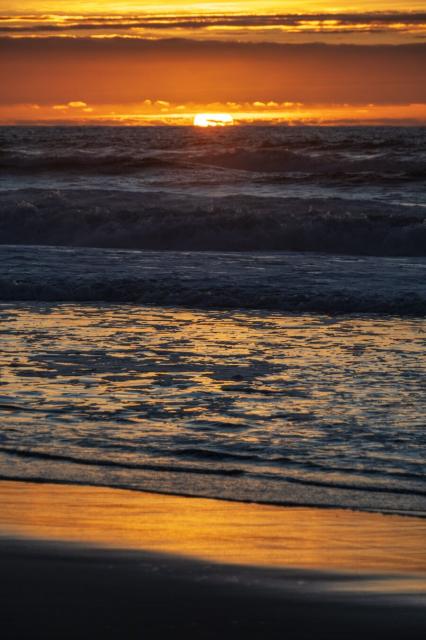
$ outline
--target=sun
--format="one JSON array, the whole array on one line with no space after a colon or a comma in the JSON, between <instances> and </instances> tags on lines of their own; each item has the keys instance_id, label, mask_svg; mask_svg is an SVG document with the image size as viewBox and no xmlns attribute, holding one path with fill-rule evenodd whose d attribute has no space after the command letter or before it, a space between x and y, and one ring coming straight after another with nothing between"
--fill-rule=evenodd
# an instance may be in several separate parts
<instances>
[{"instance_id":1,"label":"sun","mask_svg":"<svg viewBox=\"0 0 426 640\"><path fill-rule=\"evenodd\" d=\"M201 113L195 115L193 122L194 126L203 127L207 127L228 126L234 124L234 120L231 114L227 113Z\"/></svg>"}]
</instances>

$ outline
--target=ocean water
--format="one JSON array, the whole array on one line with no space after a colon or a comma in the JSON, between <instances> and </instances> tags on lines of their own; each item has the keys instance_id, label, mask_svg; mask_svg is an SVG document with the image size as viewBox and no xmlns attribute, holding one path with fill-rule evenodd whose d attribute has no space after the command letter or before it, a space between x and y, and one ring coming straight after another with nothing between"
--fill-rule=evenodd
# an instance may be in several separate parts
<instances>
[{"instance_id":1,"label":"ocean water","mask_svg":"<svg viewBox=\"0 0 426 640\"><path fill-rule=\"evenodd\" d=\"M281 250L391 256L424 256L426 249L426 198L425 194L426 160L426 128L386 128L240 127L203 129L190 127L96 128L0 128L0 236L3 243L66 245L163 250Z\"/></svg>"},{"instance_id":2,"label":"ocean water","mask_svg":"<svg viewBox=\"0 0 426 640\"><path fill-rule=\"evenodd\" d=\"M0 128L0 477L91 484L281 504L335 506L412 515L426 514L425 450L426 338L426 129L416 128L237 127L205 130L190 128Z\"/></svg>"}]
</instances>

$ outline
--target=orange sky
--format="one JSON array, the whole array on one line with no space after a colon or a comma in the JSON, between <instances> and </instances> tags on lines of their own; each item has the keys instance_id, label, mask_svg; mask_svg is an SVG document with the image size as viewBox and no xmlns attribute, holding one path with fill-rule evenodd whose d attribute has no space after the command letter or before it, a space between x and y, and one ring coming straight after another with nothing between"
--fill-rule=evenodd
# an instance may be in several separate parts
<instances>
[{"instance_id":1,"label":"orange sky","mask_svg":"<svg viewBox=\"0 0 426 640\"><path fill-rule=\"evenodd\" d=\"M163 2L126 1L122 2L71 0L65 4L57 0L1 0L0 5L0 122L110 122L114 123L161 122L189 123L196 112L213 110L232 112L237 121L383 121L426 122L426 1L401 4L392 0L373 0L369 2L267 1L192 3L182 0Z\"/></svg>"},{"instance_id":2,"label":"orange sky","mask_svg":"<svg viewBox=\"0 0 426 640\"><path fill-rule=\"evenodd\" d=\"M361 12L374 10L379 11L399 11L402 7L407 10L425 10L425 0L414 0L404 3L399 0L251 0L216 0L203 2L187 0L167 0L163 1L147 0L69 0L65 3L60 0L2 0L1 7L4 13L12 13L79 12L84 14L97 12L126 14L130 12L143 11L159 13L198 12L224 12L261 13L294 12L298 13L318 11L357 11Z\"/></svg>"}]
</instances>

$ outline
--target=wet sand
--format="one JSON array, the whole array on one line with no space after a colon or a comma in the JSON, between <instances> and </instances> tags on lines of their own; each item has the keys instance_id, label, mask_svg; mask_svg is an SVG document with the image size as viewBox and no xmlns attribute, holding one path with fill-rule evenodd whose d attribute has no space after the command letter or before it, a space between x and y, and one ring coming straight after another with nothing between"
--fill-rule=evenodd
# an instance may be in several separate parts
<instances>
[{"instance_id":1,"label":"wet sand","mask_svg":"<svg viewBox=\"0 0 426 640\"><path fill-rule=\"evenodd\" d=\"M14 482L0 482L0 559L2 574L0 599L2 638L160 638L178 634L195 638L420 638L425 636L426 521L420 519L328 509L284 508L88 487Z\"/></svg>"}]
</instances>

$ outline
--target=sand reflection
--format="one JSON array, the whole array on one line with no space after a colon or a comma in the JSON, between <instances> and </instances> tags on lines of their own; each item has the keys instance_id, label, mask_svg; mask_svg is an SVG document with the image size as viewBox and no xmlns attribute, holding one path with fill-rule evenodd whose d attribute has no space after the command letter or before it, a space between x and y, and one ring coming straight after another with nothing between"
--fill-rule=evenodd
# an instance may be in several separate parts
<instances>
[{"instance_id":1,"label":"sand reflection","mask_svg":"<svg viewBox=\"0 0 426 640\"><path fill-rule=\"evenodd\" d=\"M217 562L277 567L296 567L352 571L426 573L424 542L426 535L426 521L421 519L329 509L287 508L162 495L103 488L8 482L1 482L0 487L0 527L2 533L65 541L92 543L98 545L172 553Z\"/></svg>"}]
</instances>

